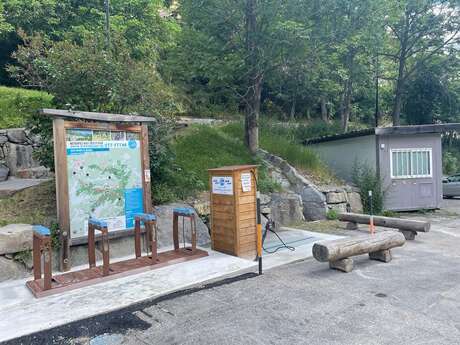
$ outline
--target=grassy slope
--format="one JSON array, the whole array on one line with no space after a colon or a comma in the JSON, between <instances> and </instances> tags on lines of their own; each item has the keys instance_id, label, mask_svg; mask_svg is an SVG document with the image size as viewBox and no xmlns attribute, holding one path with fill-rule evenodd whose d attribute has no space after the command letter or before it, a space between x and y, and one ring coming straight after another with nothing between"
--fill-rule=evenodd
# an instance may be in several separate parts
<instances>
[{"instance_id":1,"label":"grassy slope","mask_svg":"<svg viewBox=\"0 0 460 345\"><path fill-rule=\"evenodd\" d=\"M0 226L12 223L39 224L50 226L56 221L56 216L55 186L54 181L49 181L37 186L29 188L17 193L11 197L4 199L0 199Z\"/></svg>"},{"instance_id":2,"label":"grassy slope","mask_svg":"<svg viewBox=\"0 0 460 345\"><path fill-rule=\"evenodd\" d=\"M185 198L196 192L208 190L208 169L223 166L245 164L260 164L261 162L254 159L244 145L238 140L226 134L219 127L201 126L195 126L186 130L175 142L173 146L176 156L175 162L178 168L169 184L168 189L174 189L175 195ZM260 189L267 192L279 189L279 186L269 179L263 166L259 170L259 185Z\"/></svg>"},{"instance_id":3,"label":"grassy slope","mask_svg":"<svg viewBox=\"0 0 460 345\"><path fill-rule=\"evenodd\" d=\"M267 126L261 125L259 137L260 143L260 147L275 155L282 157L299 170L305 173L312 178L315 182L327 184L337 182L332 173L328 170L326 166L312 150L305 146L298 143L289 135L271 126ZM232 123L221 129L226 133L242 141L243 139L243 127L242 123Z\"/></svg>"},{"instance_id":4,"label":"grassy slope","mask_svg":"<svg viewBox=\"0 0 460 345\"><path fill-rule=\"evenodd\" d=\"M0 128L6 128L23 127L28 117L39 109L41 108L50 107L52 100L52 96L44 92L0 86Z\"/></svg>"}]
</instances>

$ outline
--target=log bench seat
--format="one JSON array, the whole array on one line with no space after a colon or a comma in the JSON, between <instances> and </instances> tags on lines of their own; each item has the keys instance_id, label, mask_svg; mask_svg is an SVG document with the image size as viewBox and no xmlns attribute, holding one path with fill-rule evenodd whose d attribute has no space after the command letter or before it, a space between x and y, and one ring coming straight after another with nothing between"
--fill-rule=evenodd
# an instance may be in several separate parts
<instances>
[{"instance_id":1,"label":"log bench seat","mask_svg":"<svg viewBox=\"0 0 460 345\"><path fill-rule=\"evenodd\" d=\"M353 267L353 259L350 257L365 254L369 254L369 259L385 262L390 262L392 258L390 250L393 248L405 245L405 237L401 233L393 231L385 231L372 234L327 241L322 241L314 244L312 251L314 258L321 262L329 262L330 268L340 270L347 273L352 271Z\"/></svg>"},{"instance_id":2,"label":"log bench seat","mask_svg":"<svg viewBox=\"0 0 460 345\"><path fill-rule=\"evenodd\" d=\"M373 216L373 221L375 226L379 226L384 227L398 229L404 236L406 240L414 240L416 235L420 232L429 232L431 224L427 221L412 220L389 217L379 216ZM365 214L347 213L340 213L338 216L338 220L345 222L348 222L347 229L353 230L357 229L357 224L370 224L370 216Z\"/></svg>"}]
</instances>

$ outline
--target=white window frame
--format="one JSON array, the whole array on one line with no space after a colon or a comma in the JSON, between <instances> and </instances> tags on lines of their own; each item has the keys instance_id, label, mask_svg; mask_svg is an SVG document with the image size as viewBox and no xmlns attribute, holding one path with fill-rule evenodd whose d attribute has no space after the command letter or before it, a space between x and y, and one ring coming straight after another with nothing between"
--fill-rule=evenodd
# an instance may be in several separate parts
<instances>
[{"instance_id":1,"label":"white window frame","mask_svg":"<svg viewBox=\"0 0 460 345\"><path fill-rule=\"evenodd\" d=\"M392 179L403 179L424 178L433 178L433 165L432 148L401 148L399 149L390 149L390 171ZM410 163L409 165L410 175L394 176L393 165L393 152L404 152L410 154ZM412 165L413 153L418 152L429 152L429 162L430 174L424 174L418 175L412 174Z\"/></svg>"}]
</instances>

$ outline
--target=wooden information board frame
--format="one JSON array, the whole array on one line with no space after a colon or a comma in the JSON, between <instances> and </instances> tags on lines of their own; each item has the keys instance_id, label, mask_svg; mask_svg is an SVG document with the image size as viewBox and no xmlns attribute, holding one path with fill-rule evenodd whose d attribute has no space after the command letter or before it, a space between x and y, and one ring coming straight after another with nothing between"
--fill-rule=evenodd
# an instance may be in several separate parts
<instances>
[{"instance_id":1,"label":"wooden information board frame","mask_svg":"<svg viewBox=\"0 0 460 345\"><path fill-rule=\"evenodd\" d=\"M55 167L56 191L57 213L59 226L60 242L60 266L62 271L67 271L71 269L70 246L87 243L87 238L79 238L72 241L70 229L69 189L67 171L66 130L70 128L134 132L139 133L140 140L143 199L144 212L151 213L152 211L150 170L148 130L148 123L154 123L156 119L147 117L116 114L85 112L81 112L53 109L41 109L40 114L52 117L53 123L53 132ZM121 230L108 233L110 238L114 238L133 235L134 230Z\"/></svg>"}]
</instances>

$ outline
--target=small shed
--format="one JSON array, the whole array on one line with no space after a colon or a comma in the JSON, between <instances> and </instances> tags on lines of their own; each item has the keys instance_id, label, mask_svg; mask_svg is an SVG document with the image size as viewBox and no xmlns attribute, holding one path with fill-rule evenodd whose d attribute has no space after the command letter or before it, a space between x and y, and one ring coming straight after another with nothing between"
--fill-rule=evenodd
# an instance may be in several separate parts
<instances>
[{"instance_id":1,"label":"small shed","mask_svg":"<svg viewBox=\"0 0 460 345\"><path fill-rule=\"evenodd\" d=\"M372 128L336 135L307 140L303 142L318 153L320 157L336 175L346 181L351 182L353 171L358 164L364 164L374 169L382 181L384 196L384 206L386 210L402 211L439 208L442 200L442 152L441 137L442 133L460 130L460 124L435 124L431 125L401 126Z\"/></svg>"}]
</instances>

